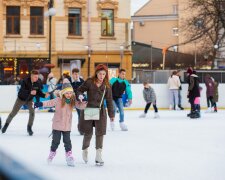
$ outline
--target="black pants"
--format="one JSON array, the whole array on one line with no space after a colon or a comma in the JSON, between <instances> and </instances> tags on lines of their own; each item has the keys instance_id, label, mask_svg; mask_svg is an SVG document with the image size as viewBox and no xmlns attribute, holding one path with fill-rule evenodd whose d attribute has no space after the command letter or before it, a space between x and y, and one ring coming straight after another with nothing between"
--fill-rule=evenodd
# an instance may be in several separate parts
<instances>
[{"instance_id":1,"label":"black pants","mask_svg":"<svg viewBox=\"0 0 225 180\"><path fill-rule=\"evenodd\" d=\"M212 96L208 96L210 97L207 97L207 106L209 107L215 107L215 103ZM211 106L210 105L211 103Z\"/></svg>"},{"instance_id":2,"label":"black pants","mask_svg":"<svg viewBox=\"0 0 225 180\"><path fill-rule=\"evenodd\" d=\"M71 151L72 147L70 136L70 131L63 131L53 130L52 134L52 138L51 151L54 151L54 153L57 149L60 143L61 138L61 134L63 136L63 140L65 149L66 152Z\"/></svg>"},{"instance_id":3,"label":"black pants","mask_svg":"<svg viewBox=\"0 0 225 180\"><path fill-rule=\"evenodd\" d=\"M144 112L147 113L151 105L151 102L146 104ZM158 112L158 108L157 108L156 104L157 103L153 104L154 111L157 113Z\"/></svg>"}]
</instances>

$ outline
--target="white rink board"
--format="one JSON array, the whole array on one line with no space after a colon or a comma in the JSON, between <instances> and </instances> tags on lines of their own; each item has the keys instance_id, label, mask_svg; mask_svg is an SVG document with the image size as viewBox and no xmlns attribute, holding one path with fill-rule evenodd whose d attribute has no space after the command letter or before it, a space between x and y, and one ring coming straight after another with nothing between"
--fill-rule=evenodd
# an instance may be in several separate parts
<instances>
[{"instance_id":1,"label":"white rink board","mask_svg":"<svg viewBox=\"0 0 225 180\"><path fill-rule=\"evenodd\" d=\"M1 87L0 85L0 112L7 112L11 111L17 97L17 90L18 86L10 85L4 86L6 85L2 85ZM169 93L168 88L166 84L152 84L151 86L153 87L156 93L157 99L157 104L158 108L168 108L169 106ZM133 94L133 102L130 108L144 108L145 104L143 97L142 90L143 92L143 85L141 84L132 84L131 86ZM224 102L225 96L225 84L220 84L219 87L219 98L218 107L221 108L225 108L225 100ZM186 84L182 84L182 103L183 107L188 108L190 107L187 97L187 89L188 85ZM201 105L204 109L206 106L206 89L205 84L200 84L203 89L201 93Z\"/></svg>"}]
</instances>

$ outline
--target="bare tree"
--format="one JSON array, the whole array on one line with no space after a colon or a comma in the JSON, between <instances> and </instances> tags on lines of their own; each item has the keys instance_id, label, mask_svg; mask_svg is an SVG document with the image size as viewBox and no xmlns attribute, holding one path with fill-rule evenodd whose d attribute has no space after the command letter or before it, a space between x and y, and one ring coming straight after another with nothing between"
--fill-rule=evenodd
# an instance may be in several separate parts
<instances>
[{"instance_id":1,"label":"bare tree","mask_svg":"<svg viewBox=\"0 0 225 180\"><path fill-rule=\"evenodd\" d=\"M225 26L225 0L188 0L188 5L184 12L188 14L187 18L182 20L183 22L180 29L184 33L186 37L186 41L177 45L192 43L190 42L195 42L199 44L201 48L200 49L201 54L209 54L212 61L211 69L215 68L214 67L214 62L216 58L219 58L220 54L220 50L224 47L225 41L225 30L224 32Z\"/></svg>"}]
</instances>

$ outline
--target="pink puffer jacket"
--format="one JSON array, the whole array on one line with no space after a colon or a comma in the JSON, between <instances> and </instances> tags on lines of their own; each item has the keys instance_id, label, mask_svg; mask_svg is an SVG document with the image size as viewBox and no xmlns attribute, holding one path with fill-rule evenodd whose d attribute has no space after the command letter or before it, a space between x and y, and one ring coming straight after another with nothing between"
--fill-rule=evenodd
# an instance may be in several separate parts
<instances>
[{"instance_id":1,"label":"pink puffer jacket","mask_svg":"<svg viewBox=\"0 0 225 180\"><path fill-rule=\"evenodd\" d=\"M71 105L65 104L63 108L61 105L61 103L62 99L58 97L52 100L46 101L43 102L43 107L51 107L55 106L55 113L53 118L53 122L52 126L53 130L64 131L71 131L72 121L72 108L69 106Z\"/></svg>"}]
</instances>

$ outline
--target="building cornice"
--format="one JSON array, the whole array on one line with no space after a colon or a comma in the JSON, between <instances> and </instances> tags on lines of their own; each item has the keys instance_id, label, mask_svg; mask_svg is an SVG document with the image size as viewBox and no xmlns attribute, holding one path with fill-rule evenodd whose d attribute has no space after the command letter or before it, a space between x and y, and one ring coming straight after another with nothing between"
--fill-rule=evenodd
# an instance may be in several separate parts
<instances>
[{"instance_id":1,"label":"building cornice","mask_svg":"<svg viewBox=\"0 0 225 180\"><path fill-rule=\"evenodd\" d=\"M99 15L100 18L101 16L101 10L104 9L113 9L114 11L114 16L117 17L118 15L118 5L119 5L118 1L112 0L99 0L97 3L97 7Z\"/></svg>"},{"instance_id":2,"label":"building cornice","mask_svg":"<svg viewBox=\"0 0 225 180\"><path fill-rule=\"evenodd\" d=\"M131 19L133 22L138 21L138 22L143 21L151 21L166 20L178 20L178 18L179 18L177 14L173 15L154 15L138 16L132 16Z\"/></svg>"}]
</instances>

